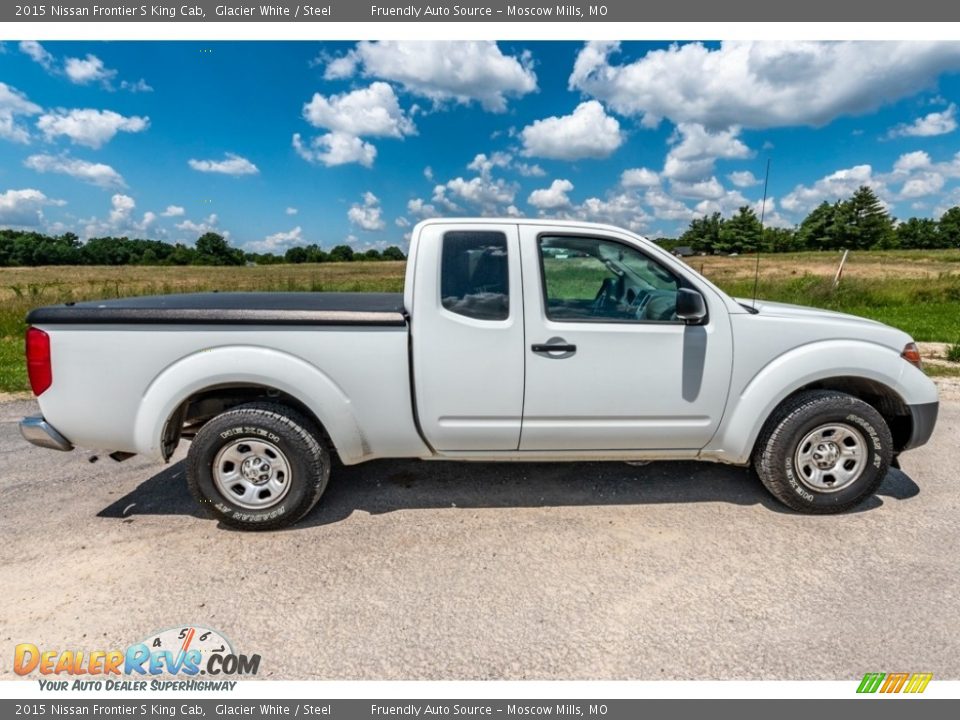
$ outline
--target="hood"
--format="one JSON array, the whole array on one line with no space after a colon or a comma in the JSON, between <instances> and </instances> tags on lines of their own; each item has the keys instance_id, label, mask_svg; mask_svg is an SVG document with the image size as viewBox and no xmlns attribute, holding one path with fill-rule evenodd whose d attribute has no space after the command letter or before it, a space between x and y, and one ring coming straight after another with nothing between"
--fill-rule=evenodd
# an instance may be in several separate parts
<instances>
[{"instance_id":1,"label":"hood","mask_svg":"<svg viewBox=\"0 0 960 720\"><path fill-rule=\"evenodd\" d=\"M855 337L885 345L899 352L912 339L907 333L877 321L849 314L817 308L784 303L757 300L756 306L759 316L816 324L827 334L843 337ZM753 307L753 300L738 298L737 302L749 307Z\"/></svg>"},{"instance_id":2,"label":"hood","mask_svg":"<svg viewBox=\"0 0 960 720\"><path fill-rule=\"evenodd\" d=\"M806 306L776 302L759 300L755 303L757 311L769 316L831 319L862 323L884 327L883 323L866 318L836 311ZM736 298L737 302L749 307L753 307L753 301L749 299Z\"/></svg>"}]
</instances>

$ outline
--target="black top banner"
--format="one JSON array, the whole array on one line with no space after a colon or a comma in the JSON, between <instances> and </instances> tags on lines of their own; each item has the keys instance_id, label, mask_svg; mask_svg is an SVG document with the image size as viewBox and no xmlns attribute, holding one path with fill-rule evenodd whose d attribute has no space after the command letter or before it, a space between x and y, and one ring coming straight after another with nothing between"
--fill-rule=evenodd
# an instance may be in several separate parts
<instances>
[{"instance_id":1,"label":"black top banner","mask_svg":"<svg viewBox=\"0 0 960 720\"><path fill-rule=\"evenodd\" d=\"M4 3L0 6L0 22L320 22L679 22L696 20L702 22L798 21L864 22L864 4L850 1L812 0L796 5L772 4L765 0L729 0L723 3L695 0L679 3L650 3L633 0L557 3L538 0L518 2L478 0L454 3L447 0L428 2L334 0L253 2L246 0L220 3L209 0L196 0L187 3L102 0L66 0L62 2ZM944 3L940 0L915 0L908 4L880 0L869 5L869 22L944 22L960 20L960 4Z\"/></svg>"}]
</instances>

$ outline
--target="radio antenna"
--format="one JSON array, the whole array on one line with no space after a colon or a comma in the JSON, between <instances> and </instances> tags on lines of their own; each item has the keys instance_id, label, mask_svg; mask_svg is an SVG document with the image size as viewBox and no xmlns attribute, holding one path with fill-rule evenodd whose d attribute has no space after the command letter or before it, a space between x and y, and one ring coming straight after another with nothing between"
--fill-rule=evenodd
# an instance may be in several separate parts
<instances>
[{"instance_id":1,"label":"radio antenna","mask_svg":"<svg viewBox=\"0 0 960 720\"><path fill-rule=\"evenodd\" d=\"M764 220L770 170L770 159L768 156L766 167L764 182L763 198L761 206L759 239L756 250L755 280L754 283L752 305L754 310L756 310L756 303L758 291L759 274L760 258L764 232Z\"/></svg>"}]
</instances>

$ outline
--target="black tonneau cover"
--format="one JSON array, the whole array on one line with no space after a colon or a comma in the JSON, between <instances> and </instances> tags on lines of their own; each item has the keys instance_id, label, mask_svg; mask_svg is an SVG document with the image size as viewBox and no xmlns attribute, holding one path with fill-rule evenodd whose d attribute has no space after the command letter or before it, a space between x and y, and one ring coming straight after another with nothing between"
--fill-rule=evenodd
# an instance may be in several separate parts
<instances>
[{"instance_id":1,"label":"black tonneau cover","mask_svg":"<svg viewBox=\"0 0 960 720\"><path fill-rule=\"evenodd\" d=\"M203 293L159 295L73 303L38 308L28 313L27 322L31 324L237 324L375 326L404 326L406 322L402 293L264 292Z\"/></svg>"}]
</instances>

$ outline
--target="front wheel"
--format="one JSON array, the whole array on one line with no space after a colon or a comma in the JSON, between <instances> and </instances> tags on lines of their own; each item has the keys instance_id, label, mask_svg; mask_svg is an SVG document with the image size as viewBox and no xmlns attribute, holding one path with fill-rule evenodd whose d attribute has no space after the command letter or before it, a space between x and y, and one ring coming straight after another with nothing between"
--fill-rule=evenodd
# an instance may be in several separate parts
<instances>
[{"instance_id":1,"label":"front wheel","mask_svg":"<svg viewBox=\"0 0 960 720\"><path fill-rule=\"evenodd\" d=\"M330 472L329 454L312 423L284 405L268 403L251 403L224 412L204 425L194 439L187 457L187 480L191 493L209 513L226 524L243 530L264 530L281 528L294 524L312 509L326 488Z\"/></svg>"},{"instance_id":2,"label":"front wheel","mask_svg":"<svg viewBox=\"0 0 960 720\"><path fill-rule=\"evenodd\" d=\"M835 391L816 390L800 393L786 401L770 419L761 434L754 452L754 468L766 488L785 505L800 512L824 514L842 512L856 506L876 491L888 471L893 455L892 437L884 418L870 405L852 396Z\"/></svg>"}]
</instances>

